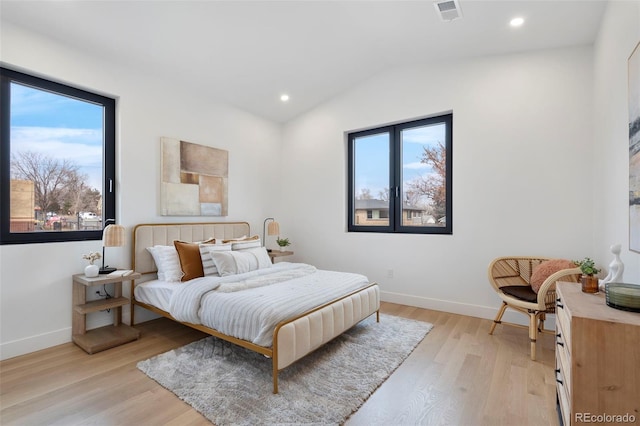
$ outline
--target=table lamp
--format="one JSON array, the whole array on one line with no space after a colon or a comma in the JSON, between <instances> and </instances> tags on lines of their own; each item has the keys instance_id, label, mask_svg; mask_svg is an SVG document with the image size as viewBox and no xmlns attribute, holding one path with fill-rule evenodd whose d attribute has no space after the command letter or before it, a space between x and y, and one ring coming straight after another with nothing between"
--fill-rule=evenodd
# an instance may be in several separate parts
<instances>
[{"instance_id":1,"label":"table lamp","mask_svg":"<svg viewBox=\"0 0 640 426\"><path fill-rule=\"evenodd\" d=\"M270 235L271 236L275 235L279 235L280 232L279 227L279 223L272 218L268 218L264 220L263 229L263 233L262 246L265 247L266 243L266 235ZM268 228L267 226L267 222L270 221L268 224Z\"/></svg>"},{"instance_id":2,"label":"table lamp","mask_svg":"<svg viewBox=\"0 0 640 426\"><path fill-rule=\"evenodd\" d=\"M100 267L99 274L108 274L115 271L118 268L110 267L106 264L105 257L105 247L121 247L125 245L125 230L124 226L112 224L105 226L103 232L103 236L102 240L103 246L103 253L102 255L103 265L101 269Z\"/></svg>"}]
</instances>

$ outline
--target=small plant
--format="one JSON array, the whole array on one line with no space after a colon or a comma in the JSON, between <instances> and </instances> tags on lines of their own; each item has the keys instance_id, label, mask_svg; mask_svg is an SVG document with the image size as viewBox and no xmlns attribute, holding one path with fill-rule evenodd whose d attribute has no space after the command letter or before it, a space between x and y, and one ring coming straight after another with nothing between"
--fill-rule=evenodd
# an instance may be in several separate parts
<instances>
[{"instance_id":1,"label":"small plant","mask_svg":"<svg viewBox=\"0 0 640 426\"><path fill-rule=\"evenodd\" d=\"M597 269L593 260L587 257L586 257L581 261L574 261L574 264L579 267L584 275L592 276L600 272L600 269Z\"/></svg>"},{"instance_id":2,"label":"small plant","mask_svg":"<svg viewBox=\"0 0 640 426\"><path fill-rule=\"evenodd\" d=\"M281 247L286 247L290 245L292 245L291 244L288 238L278 238L276 241L277 245Z\"/></svg>"},{"instance_id":3,"label":"small plant","mask_svg":"<svg viewBox=\"0 0 640 426\"><path fill-rule=\"evenodd\" d=\"M91 252L83 255L82 258L90 261L88 262L93 265L95 260L97 260L101 258L101 256L99 252Z\"/></svg>"}]
</instances>

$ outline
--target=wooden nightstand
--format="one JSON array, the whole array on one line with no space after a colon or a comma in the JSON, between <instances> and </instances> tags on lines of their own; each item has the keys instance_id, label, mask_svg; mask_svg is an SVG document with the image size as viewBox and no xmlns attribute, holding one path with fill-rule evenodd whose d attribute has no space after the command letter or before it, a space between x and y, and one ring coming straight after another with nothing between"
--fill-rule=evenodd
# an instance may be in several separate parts
<instances>
[{"instance_id":1,"label":"wooden nightstand","mask_svg":"<svg viewBox=\"0 0 640 426\"><path fill-rule=\"evenodd\" d=\"M140 278L141 274L133 273L127 276L108 275L100 275L94 278L87 277L83 274L73 274L73 295L72 338L75 343L90 354L98 352L138 339L140 335L139 331L127 325L122 323L122 306L129 304L130 300L122 295L122 282ZM86 331L86 315L90 313L113 308L114 321L111 325ZM112 298L98 300L86 302L86 288L105 284L114 284L114 294Z\"/></svg>"},{"instance_id":2,"label":"wooden nightstand","mask_svg":"<svg viewBox=\"0 0 640 426\"><path fill-rule=\"evenodd\" d=\"M275 263L275 258L280 257L293 255L295 253L292 251L271 251L267 253L271 259L272 263Z\"/></svg>"}]
</instances>

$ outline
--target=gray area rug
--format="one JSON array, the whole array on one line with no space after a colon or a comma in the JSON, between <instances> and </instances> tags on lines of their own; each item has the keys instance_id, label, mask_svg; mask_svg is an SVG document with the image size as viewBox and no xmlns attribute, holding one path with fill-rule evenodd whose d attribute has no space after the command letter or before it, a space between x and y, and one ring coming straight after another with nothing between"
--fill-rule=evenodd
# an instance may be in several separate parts
<instances>
[{"instance_id":1,"label":"gray area rug","mask_svg":"<svg viewBox=\"0 0 640 426\"><path fill-rule=\"evenodd\" d=\"M139 369L183 400L218 426L229 425L296 424L341 424L362 405L365 401L407 357L432 328L431 324L388 315L380 315L380 323L375 323L375 315L365 320L334 340L279 373L279 394L272 394L272 361L261 355L213 337L209 337L138 363Z\"/></svg>"}]
</instances>

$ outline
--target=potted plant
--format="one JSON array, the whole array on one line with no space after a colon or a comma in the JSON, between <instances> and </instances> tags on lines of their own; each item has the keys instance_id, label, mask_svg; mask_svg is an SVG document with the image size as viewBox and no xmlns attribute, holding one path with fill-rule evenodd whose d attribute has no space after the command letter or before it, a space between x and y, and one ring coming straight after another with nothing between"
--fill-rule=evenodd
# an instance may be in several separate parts
<instances>
[{"instance_id":1,"label":"potted plant","mask_svg":"<svg viewBox=\"0 0 640 426\"><path fill-rule=\"evenodd\" d=\"M280 248L280 251L285 251L285 248L291 244L288 238L282 238L278 237L276 241L276 242Z\"/></svg>"},{"instance_id":2,"label":"potted plant","mask_svg":"<svg viewBox=\"0 0 640 426\"><path fill-rule=\"evenodd\" d=\"M600 272L600 269L596 268L595 264L593 260L587 257L586 257L581 261L574 261L574 264L581 269L583 275L582 275L581 279L582 291L586 293L598 293L598 279L595 275Z\"/></svg>"}]
</instances>

